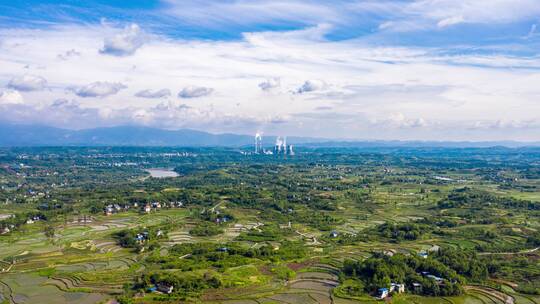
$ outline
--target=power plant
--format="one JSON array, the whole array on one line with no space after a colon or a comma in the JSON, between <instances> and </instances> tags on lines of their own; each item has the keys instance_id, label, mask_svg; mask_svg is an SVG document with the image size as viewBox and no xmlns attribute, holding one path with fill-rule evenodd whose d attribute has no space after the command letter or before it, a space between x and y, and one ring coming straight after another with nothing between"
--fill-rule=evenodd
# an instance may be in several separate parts
<instances>
[{"instance_id":1,"label":"power plant","mask_svg":"<svg viewBox=\"0 0 540 304\"><path fill-rule=\"evenodd\" d=\"M254 154L277 155L281 155L285 156L288 155L292 156L296 154L295 153L292 145L287 145L287 141L286 137L278 136L275 143L273 150L266 150L263 148L262 137L262 133L256 133L255 136Z\"/></svg>"},{"instance_id":2,"label":"power plant","mask_svg":"<svg viewBox=\"0 0 540 304\"><path fill-rule=\"evenodd\" d=\"M276 138L276 142L275 144L273 153L277 155L294 155L293 146L291 145L287 145L286 138L287 137L283 137L279 136Z\"/></svg>"}]
</instances>

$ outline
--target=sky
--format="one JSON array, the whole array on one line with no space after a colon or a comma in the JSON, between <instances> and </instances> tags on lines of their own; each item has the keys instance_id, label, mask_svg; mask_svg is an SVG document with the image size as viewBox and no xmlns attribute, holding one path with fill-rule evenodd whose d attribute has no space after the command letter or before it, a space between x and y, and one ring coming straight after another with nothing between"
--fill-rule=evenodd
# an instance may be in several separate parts
<instances>
[{"instance_id":1,"label":"sky","mask_svg":"<svg viewBox=\"0 0 540 304\"><path fill-rule=\"evenodd\" d=\"M216 133L262 134L369 140L393 140L488 141L495 140L540 141L540 0L359 0L355 1L207 0L83 0L0 0L0 122L45 125L69 129L133 125L170 129L188 128Z\"/></svg>"}]
</instances>

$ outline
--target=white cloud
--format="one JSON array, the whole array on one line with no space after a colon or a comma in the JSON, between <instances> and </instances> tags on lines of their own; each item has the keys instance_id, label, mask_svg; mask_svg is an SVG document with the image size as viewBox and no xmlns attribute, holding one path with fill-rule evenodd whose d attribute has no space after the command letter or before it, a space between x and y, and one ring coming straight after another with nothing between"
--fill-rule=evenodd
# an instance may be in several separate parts
<instances>
[{"instance_id":1,"label":"white cloud","mask_svg":"<svg viewBox=\"0 0 540 304\"><path fill-rule=\"evenodd\" d=\"M78 87L73 89L73 92L77 95L81 97L104 97L117 94L121 90L128 87L121 83L102 82L98 81L99 82L94 82L89 84L85 86Z\"/></svg>"},{"instance_id":2,"label":"white cloud","mask_svg":"<svg viewBox=\"0 0 540 304\"><path fill-rule=\"evenodd\" d=\"M540 2L536 0L416 0L412 1L392 1L393 12L389 13L393 20L382 22L379 28L400 31L408 31L423 30L434 27L444 28L463 23L474 24L502 24L535 19L540 15ZM387 7L378 7L377 13L382 13L386 12Z\"/></svg>"},{"instance_id":3,"label":"white cloud","mask_svg":"<svg viewBox=\"0 0 540 304\"><path fill-rule=\"evenodd\" d=\"M203 28L219 29L228 26L245 26L263 24L287 24L287 22L309 26L315 26L321 24L331 24L339 28L354 28L359 24L364 26L372 21L380 21L379 29L401 31L420 30L441 28L463 23L476 24L502 24L526 20L537 19L540 14L540 2L536 0L376 0L338 1L263 0L241 1L216 1L206 0L202 6L200 1L165 0L168 4L162 13L175 18L179 23L197 26Z\"/></svg>"},{"instance_id":4,"label":"white cloud","mask_svg":"<svg viewBox=\"0 0 540 304\"><path fill-rule=\"evenodd\" d=\"M212 88L204 87L193 86L189 86L184 88L178 93L178 97L181 98L197 98L206 96L210 95L213 91L213 89Z\"/></svg>"},{"instance_id":5,"label":"white cloud","mask_svg":"<svg viewBox=\"0 0 540 304\"><path fill-rule=\"evenodd\" d=\"M535 0L440 0L417 0L411 7L424 15L434 19L444 20L453 19L457 21L473 23L504 23L517 21L522 19L535 18L540 14L540 3Z\"/></svg>"},{"instance_id":6,"label":"white cloud","mask_svg":"<svg viewBox=\"0 0 540 304\"><path fill-rule=\"evenodd\" d=\"M398 112L396 113L392 113L386 118L379 120L376 119L372 122L383 127L406 128L420 128L425 127L429 125L424 118L420 117L416 118L410 118L406 117L403 113Z\"/></svg>"},{"instance_id":7,"label":"white cloud","mask_svg":"<svg viewBox=\"0 0 540 304\"><path fill-rule=\"evenodd\" d=\"M73 58L82 56L81 55L81 53L75 50L74 48L63 53L57 55L57 58L61 60L67 60Z\"/></svg>"},{"instance_id":8,"label":"white cloud","mask_svg":"<svg viewBox=\"0 0 540 304\"><path fill-rule=\"evenodd\" d=\"M534 23L536 24L532 24L530 29L529 32L525 38L528 39L529 39L535 36L536 34L537 36L537 30L538 24Z\"/></svg>"},{"instance_id":9,"label":"white cloud","mask_svg":"<svg viewBox=\"0 0 540 304\"><path fill-rule=\"evenodd\" d=\"M280 87L280 79L278 78L271 78L262 82L258 85L261 90L266 91L267 91Z\"/></svg>"},{"instance_id":10,"label":"white cloud","mask_svg":"<svg viewBox=\"0 0 540 304\"><path fill-rule=\"evenodd\" d=\"M305 24L312 25L328 22L341 23L346 18L343 13L343 7L322 1L279 0L227 1L204 1L204 5L201 5L201 1L193 1L165 0L169 5L162 13L178 18L180 22L208 27L217 27L227 24L231 24L248 25L262 23L282 23L286 21L300 22Z\"/></svg>"},{"instance_id":11,"label":"white cloud","mask_svg":"<svg viewBox=\"0 0 540 304\"><path fill-rule=\"evenodd\" d=\"M155 90L155 91L150 90L146 89L148 90L143 90L136 93L135 95L136 97L147 98L155 99L158 98L169 97L171 94L170 90L168 89Z\"/></svg>"},{"instance_id":12,"label":"white cloud","mask_svg":"<svg viewBox=\"0 0 540 304\"><path fill-rule=\"evenodd\" d=\"M124 29L122 33L117 34L112 37L105 38L103 47L100 51L100 53L105 54L116 56L122 56L131 55L135 53L144 43L144 37L141 31L139 26L136 24L131 24Z\"/></svg>"},{"instance_id":13,"label":"white cloud","mask_svg":"<svg viewBox=\"0 0 540 304\"><path fill-rule=\"evenodd\" d=\"M64 98L60 98L53 101L50 105L51 108L75 108L79 107L80 104L77 102L73 100L69 100Z\"/></svg>"},{"instance_id":14,"label":"white cloud","mask_svg":"<svg viewBox=\"0 0 540 304\"><path fill-rule=\"evenodd\" d=\"M437 26L441 28L457 24L465 22L465 19L461 16L452 16L454 17L449 17L439 21L437 24Z\"/></svg>"},{"instance_id":15,"label":"white cloud","mask_svg":"<svg viewBox=\"0 0 540 304\"><path fill-rule=\"evenodd\" d=\"M308 80L303 83L303 85L299 87L296 91L296 93L300 94L310 92L312 92L324 89L326 86L325 82L321 80Z\"/></svg>"},{"instance_id":16,"label":"white cloud","mask_svg":"<svg viewBox=\"0 0 540 304\"><path fill-rule=\"evenodd\" d=\"M24 103L24 99L22 95L18 91L14 90L6 90L0 93L0 104L20 104Z\"/></svg>"},{"instance_id":17,"label":"white cloud","mask_svg":"<svg viewBox=\"0 0 540 304\"><path fill-rule=\"evenodd\" d=\"M334 41L321 40L321 27L293 32L269 32L246 34L242 40L226 41L156 39L131 55L120 58L101 55L98 51L110 28L65 26L38 30L24 29L0 29L0 83L7 84L11 78L25 72L42 76L49 82L48 89L24 92L24 103L2 104L1 119L49 124L69 128L143 123L148 126L171 128L193 128L217 132L250 133L259 129L265 133L330 137L401 139L517 139L540 140L538 129L534 124L524 124L518 135L510 133L511 124L500 124L499 128L468 128L478 121L493 125L499 120L532 121L540 111L538 103L540 56L491 55L483 50L481 54L416 47L374 46L360 40ZM178 97L156 105L134 95L159 96L160 88L175 88L180 84L205 85L182 89ZM57 56L71 49L86 50L74 60L58 60ZM261 94L261 89L273 87L273 77L279 77L279 87L270 94ZM205 96L204 102L190 102L186 107L186 97ZM268 79L267 84L259 86L261 79ZM98 98L110 95L105 102Z\"/></svg>"},{"instance_id":18,"label":"white cloud","mask_svg":"<svg viewBox=\"0 0 540 304\"><path fill-rule=\"evenodd\" d=\"M47 85L46 79L40 76L32 75L25 75L12 78L8 85L11 88L20 91L35 91L44 89Z\"/></svg>"},{"instance_id":19,"label":"white cloud","mask_svg":"<svg viewBox=\"0 0 540 304\"><path fill-rule=\"evenodd\" d=\"M529 129L533 128L536 129L540 128L540 119L521 120L507 119L500 119L496 120L483 120L475 122L470 123L467 129L476 130L490 130L490 131L514 129L515 130L521 129L521 130L525 129Z\"/></svg>"}]
</instances>

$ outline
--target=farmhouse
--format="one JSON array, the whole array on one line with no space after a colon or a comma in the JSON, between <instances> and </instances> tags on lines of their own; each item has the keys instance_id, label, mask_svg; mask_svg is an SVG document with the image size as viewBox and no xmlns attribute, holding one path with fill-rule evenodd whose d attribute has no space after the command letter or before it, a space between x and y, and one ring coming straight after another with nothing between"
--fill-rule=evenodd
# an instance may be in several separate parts
<instances>
[{"instance_id":1,"label":"farmhouse","mask_svg":"<svg viewBox=\"0 0 540 304\"><path fill-rule=\"evenodd\" d=\"M163 293L169 294L173 292L174 286L171 285L166 283L158 283L157 286L157 290Z\"/></svg>"},{"instance_id":2,"label":"farmhouse","mask_svg":"<svg viewBox=\"0 0 540 304\"><path fill-rule=\"evenodd\" d=\"M441 283L445 280L443 278L433 275L430 274L425 277L435 280L437 283Z\"/></svg>"},{"instance_id":3,"label":"farmhouse","mask_svg":"<svg viewBox=\"0 0 540 304\"><path fill-rule=\"evenodd\" d=\"M389 292L388 288L380 288L379 290L378 288L378 293L377 298L382 299L386 298L387 296L388 298Z\"/></svg>"},{"instance_id":4,"label":"farmhouse","mask_svg":"<svg viewBox=\"0 0 540 304\"><path fill-rule=\"evenodd\" d=\"M404 284L392 283L391 282L390 291L391 292L404 293L405 291L405 286Z\"/></svg>"},{"instance_id":5,"label":"farmhouse","mask_svg":"<svg viewBox=\"0 0 540 304\"><path fill-rule=\"evenodd\" d=\"M143 209L145 211L143 212L150 213L151 211L151 206L148 204L146 204Z\"/></svg>"}]
</instances>

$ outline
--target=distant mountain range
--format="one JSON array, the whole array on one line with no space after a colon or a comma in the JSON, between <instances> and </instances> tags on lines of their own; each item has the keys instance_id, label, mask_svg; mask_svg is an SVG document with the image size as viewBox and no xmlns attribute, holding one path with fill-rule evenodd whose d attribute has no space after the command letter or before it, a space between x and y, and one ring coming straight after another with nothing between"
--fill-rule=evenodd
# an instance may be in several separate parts
<instances>
[{"instance_id":1,"label":"distant mountain range","mask_svg":"<svg viewBox=\"0 0 540 304\"><path fill-rule=\"evenodd\" d=\"M233 134L213 134L189 129L167 130L136 126L125 126L75 130L63 129L45 126L31 125L0 124L0 146L126 146L188 146L192 147L213 146L227 146L236 147L254 144L254 136ZM326 140L295 137L287 138L292 143L296 144L300 143L321 142ZM275 142L276 136L269 136L264 138L266 145L271 145Z\"/></svg>"},{"instance_id":2,"label":"distant mountain range","mask_svg":"<svg viewBox=\"0 0 540 304\"><path fill-rule=\"evenodd\" d=\"M167 130L136 126L126 126L99 128L80 130L72 130L36 125L0 124L0 146L6 147L19 146L173 146L196 147L210 146L237 147L250 145L254 144L254 137L249 135L229 134L214 134L189 129ZM511 147L540 146L540 142L528 143L510 141L496 142L445 142L423 141L370 141L338 140L304 137L288 137L287 141L292 144L299 145L306 145L316 147L448 147L456 148L471 147L477 148L499 146ZM270 146L275 142L276 136L264 136L264 146Z\"/></svg>"}]
</instances>

